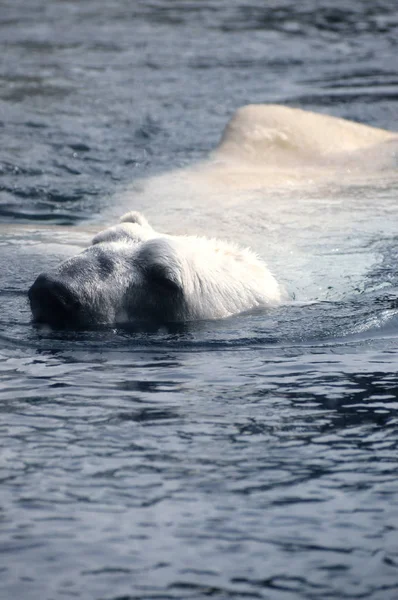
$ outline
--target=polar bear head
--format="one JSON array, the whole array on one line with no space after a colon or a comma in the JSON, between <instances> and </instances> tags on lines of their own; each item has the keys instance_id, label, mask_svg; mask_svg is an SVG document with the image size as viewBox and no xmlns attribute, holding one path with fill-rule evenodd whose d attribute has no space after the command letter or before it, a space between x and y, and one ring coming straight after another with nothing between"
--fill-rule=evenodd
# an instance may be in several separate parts
<instances>
[{"instance_id":1,"label":"polar bear head","mask_svg":"<svg viewBox=\"0 0 398 600\"><path fill-rule=\"evenodd\" d=\"M258 307L278 303L282 297L279 286L267 267L253 252L219 240L190 236L173 236L157 233L140 213L132 212L124 216L119 224L100 232L85 251L63 262L55 270L40 274L29 291L31 310L36 321L56 326L87 326L99 324L121 324L139 320L161 322L171 322L221 318Z\"/></svg>"}]
</instances>

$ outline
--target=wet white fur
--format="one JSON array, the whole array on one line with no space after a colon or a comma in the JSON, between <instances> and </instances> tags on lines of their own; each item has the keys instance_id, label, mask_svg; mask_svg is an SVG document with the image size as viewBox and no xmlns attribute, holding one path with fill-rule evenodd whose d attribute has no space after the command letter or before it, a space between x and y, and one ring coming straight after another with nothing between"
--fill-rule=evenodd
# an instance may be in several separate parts
<instances>
[{"instance_id":1,"label":"wet white fur","mask_svg":"<svg viewBox=\"0 0 398 600\"><path fill-rule=\"evenodd\" d=\"M224 318L245 311L259 307L274 305L281 301L282 293L280 287L264 262L252 251L224 241L193 236L175 236L157 233L140 213L131 212L123 216L120 224L102 231L94 238L93 243L114 254L119 250L122 256L128 246L134 246L134 255L130 264L141 273L150 272L154 269L175 286L182 293L172 293L167 295L167 315L173 314L173 320L191 320ZM138 288L133 296L135 301L144 302L150 297L151 304L158 306L161 310L163 290L156 282L144 296ZM143 281L145 286L151 286L151 277L143 278L130 272L131 280L139 287ZM137 306L137 314L142 314L143 306ZM169 306L174 302L175 306Z\"/></svg>"}]
</instances>

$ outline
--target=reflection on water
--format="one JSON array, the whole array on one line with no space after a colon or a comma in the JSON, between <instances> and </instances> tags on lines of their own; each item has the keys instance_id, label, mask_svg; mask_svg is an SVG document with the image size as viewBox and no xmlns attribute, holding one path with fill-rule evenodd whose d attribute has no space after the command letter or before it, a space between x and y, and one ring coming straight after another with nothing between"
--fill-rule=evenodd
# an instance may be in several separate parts
<instances>
[{"instance_id":1,"label":"reflection on water","mask_svg":"<svg viewBox=\"0 0 398 600\"><path fill-rule=\"evenodd\" d=\"M84 3L7 0L2 3L0 34L4 47L0 72L0 216L3 223L0 236L0 445L1 508L0 513L0 596L5 598L54 599L69 597L104 600L218 598L395 600L398 594L397 369L396 189L388 181L335 189L327 201L317 189L305 199L302 211L280 198L274 217L291 224L284 251L269 257L297 301L274 310L221 321L154 328L135 327L80 332L43 330L32 326L25 293L35 275L85 246L97 227L89 221L108 210L117 189L145 175L181 166L205 156L216 145L224 125L236 107L253 102L277 102L325 112L393 129L396 121L398 15L394 3L334 2L299 2L143 2ZM326 211L334 225L320 232L315 215ZM261 243L265 232L260 222L249 242ZM297 253L285 260L294 233ZM297 222L308 226L299 237ZM275 241L278 234L270 226L268 234ZM253 214L262 200L253 199ZM225 222L216 223L223 236Z\"/></svg>"}]
</instances>

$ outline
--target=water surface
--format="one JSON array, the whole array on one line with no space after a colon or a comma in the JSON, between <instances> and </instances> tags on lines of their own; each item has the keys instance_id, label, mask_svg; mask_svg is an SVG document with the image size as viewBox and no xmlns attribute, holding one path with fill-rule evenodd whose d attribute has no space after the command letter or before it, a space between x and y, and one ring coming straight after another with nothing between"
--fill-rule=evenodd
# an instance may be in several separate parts
<instances>
[{"instance_id":1,"label":"water surface","mask_svg":"<svg viewBox=\"0 0 398 600\"><path fill-rule=\"evenodd\" d=\"M297 600L352 599L393 600L398 597L398 314L396 181L375 180L372 185L348 187L302 193L303 211L293 210L291 200L279 197L278 212L267 215L290 228L285 246L268 256L297 301L264 314L260 312L214 323L184 324L150 330L139 327L82 332L42 330L32 326L25 293L37 273L85 246L108 214L119 214L114 202L121 190L143 178L202 159L216 146L224 126L236 108L249 103L278 102L396 130L398 83L397 55L398 13L392 1L271 2L227 0L130 2L3 0L0 21L0 252L2 267L0 274L0 440L0 582L1 598L56 600L67 597L88 600L246 598ZM301 236L293 236L300 218L309 223ZM261 223L252 244L262 243ZM221 219L219 233L228 234ZM262 199L253 199L253 213Z\"/></svg>"}]
</instances>

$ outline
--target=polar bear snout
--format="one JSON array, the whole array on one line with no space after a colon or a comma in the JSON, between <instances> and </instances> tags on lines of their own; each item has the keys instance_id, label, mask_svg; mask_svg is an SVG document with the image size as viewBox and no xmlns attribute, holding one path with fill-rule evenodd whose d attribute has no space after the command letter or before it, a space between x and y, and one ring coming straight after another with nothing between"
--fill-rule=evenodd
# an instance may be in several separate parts
<instances>
[{"instance_id":1,"label":"polar bear snout","mask_svg":"<svg viewBox=\"0 0 398 600\"><path fill-rule=\"evenodd\" d=\"M57 280L46 274L41 274L32 285L28 293L32 314L35 321L39 323L46 323L50 325L59 327L68 324L76 324L78 321L78 316L81 308L81 304L74 291L64 282Z\"/></svg>"}]
</instances>

